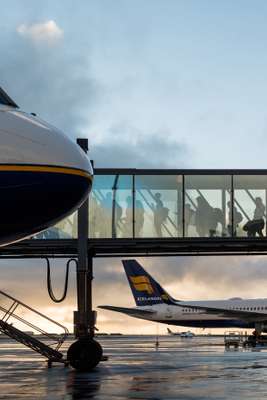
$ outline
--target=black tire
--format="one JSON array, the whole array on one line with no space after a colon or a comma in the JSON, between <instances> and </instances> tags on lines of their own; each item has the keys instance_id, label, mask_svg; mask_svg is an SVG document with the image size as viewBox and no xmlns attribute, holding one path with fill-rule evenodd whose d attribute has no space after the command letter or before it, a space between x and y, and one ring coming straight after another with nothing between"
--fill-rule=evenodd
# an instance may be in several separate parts
<instances>
[{"instance_id":1,"label":"black tire","mask_svg":"<svg viewBox=\"0 0 267 400\"><path fill-rule=\"evenodd\" d=\"M90 371L95 368L102 359L103 351L101 346L98 342L93 339L80 339L72 344L69 348L67 354L67 359L72 367L77 370L82 371Z\"/></svg>"}]
</instances>

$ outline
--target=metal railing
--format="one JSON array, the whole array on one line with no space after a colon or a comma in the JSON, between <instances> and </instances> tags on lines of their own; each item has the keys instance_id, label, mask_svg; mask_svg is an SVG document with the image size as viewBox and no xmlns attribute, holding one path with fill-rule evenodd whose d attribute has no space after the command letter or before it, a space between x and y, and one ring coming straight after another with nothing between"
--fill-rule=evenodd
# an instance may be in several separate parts
<instances>
[{"instance_id":1,"label":"metal railing","mask_svg":"<svg viewBox=\"0 0 267 400\"><path fill-rule=\"evenodd\" d=\"M22 302L10 295L0 290L0 299L3 298L11 302L8 306L2 305L0 300L0 309L3 313L3 315L0 319L2 322L7 323L13 326L14 323L18 322L26 326L39 334L53 342L48 345L55 350L58 350L67 337L69 333L68 329L61 324L53 320L45 315ZM18 314L18 309L20 309L20 313L30 312L45 320L47 324L48 323L54 325L58 329L62 330L61 334L50 333L46 331L40 327L27 320L23 317Z\"/></svg>"}]
</instances>

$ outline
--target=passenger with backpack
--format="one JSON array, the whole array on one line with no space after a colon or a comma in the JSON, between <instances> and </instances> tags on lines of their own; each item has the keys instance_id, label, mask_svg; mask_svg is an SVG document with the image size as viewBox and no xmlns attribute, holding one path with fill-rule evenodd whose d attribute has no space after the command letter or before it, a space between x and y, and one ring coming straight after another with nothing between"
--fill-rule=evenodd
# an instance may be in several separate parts
<instances>
[{"instance_id":1,"label":"passenger with backpack","mask_svg":"<svg viewBox=\"0 0 267 400\"><path fill-rule=\"evenodd\" d=\"M168 218L169 210L166 206L165 208L163 202L161 199L161 193L157 192L154 197L156 205L152 203L151 206L153 210L154 216L154 226L156 231L157 237L162 237L162 226L163 224L166 220Z\"/></svg>"},{"instance_id":2,"label":"passenger with backpack","mask_svg":"<svg viewBox=\"0 0 267 400\"><path fill-rule=\"evenodd\" d=\"M265 207L260 197L256 197L255 200L256 207L254 211L254 213L253 220L249 221L244 225L243 230L247 232L247 236L250 237L256 237L256 233L257 234L261 237L263 237L264 236L262 231L263 231L265 224L264 218L265 216Z\"/></svg>"},{"instance_id":3,"label":"passenger with backpack","mask_svg":"<svg viewBox=\"0 0 267 400\"><path fill-rule=\"evenodd\" d=\"M227 205L229 209L228 214L228 223L227 227L229 236L236 236L237 234L237 229L240 223L242 222L243 218L242 214L240 213L234 205L232 206L231 201L228 201ZM232 228L232 221L233 223L233 231ZM233 210L233 214L232 212ZM233 215L233 219L232 217Z\"/></svg>"}]
</instances>

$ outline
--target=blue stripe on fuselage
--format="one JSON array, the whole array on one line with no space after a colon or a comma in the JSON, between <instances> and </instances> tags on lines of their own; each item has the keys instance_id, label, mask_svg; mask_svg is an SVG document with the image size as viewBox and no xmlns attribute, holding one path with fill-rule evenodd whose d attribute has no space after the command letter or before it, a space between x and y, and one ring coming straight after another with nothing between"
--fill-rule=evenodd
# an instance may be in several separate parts
<instances>
[{"instance_id":1,"label":"blue stripe on fuselage","mask_svg":"<svg viewBox=\"0 0 267 400\"><path fill-rule=\"evenodd\" d=\"M188 327L203 328L234 328L232 327L241 328L253 328L255 327L255 323L242 321L240 320L234 320L227 319L223 320L189 320L191 321L183 320L158 320L154 322L164 323L170 325L184 326Z\"/></svg>"}]
</instances>

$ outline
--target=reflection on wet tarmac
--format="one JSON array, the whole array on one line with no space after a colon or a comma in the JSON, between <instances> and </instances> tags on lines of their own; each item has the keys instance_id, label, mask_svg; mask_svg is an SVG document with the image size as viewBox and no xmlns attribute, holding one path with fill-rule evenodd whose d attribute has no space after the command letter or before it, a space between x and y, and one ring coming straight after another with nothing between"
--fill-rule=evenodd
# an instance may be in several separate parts
<instances>
[{"instance_id":1,"label":"reflection on wet tarmac","mask_svg":"<svg viewBox=\"0 0 267 400\"><path fill-rule=\"evenodd\" d=\"M256 400L263 399L267 394L267 350L255 351L248 350L230 351L225 351L222 338L195 338L191 341L175 337L161 337L159 351L155 350L154 337L136 337L124 336L100 338L106 353L109 357L108 361L102 363L93 373L79 373L69 368L65 368L61 365L55 365L52 369L48 369L43 358L29 350L7 339L0 338L0 399L44 399L49 400L68 399L93 399L97 400L118 399L149 399L153 400L184 399L251 399Z\"/></svg>"},{"instance_id":2,"label":"reflection on wet tarmac","mask_svg":"<svg viewBox=\"0 0 267 400\"><path fill-rule=\"evenodd\" d=\"M77 400L80 399L91 399L95 398L100 389L100 377L94 375L92 378L89 374L83 373L78 373L72 370L67 376L66 387L66 394L68 394L69 398Z\"/></svg>"}]
</instances>

